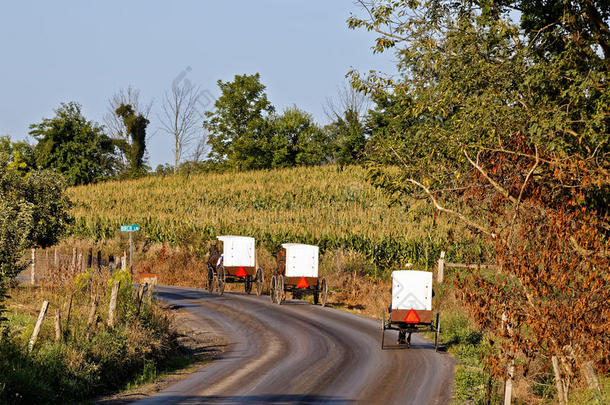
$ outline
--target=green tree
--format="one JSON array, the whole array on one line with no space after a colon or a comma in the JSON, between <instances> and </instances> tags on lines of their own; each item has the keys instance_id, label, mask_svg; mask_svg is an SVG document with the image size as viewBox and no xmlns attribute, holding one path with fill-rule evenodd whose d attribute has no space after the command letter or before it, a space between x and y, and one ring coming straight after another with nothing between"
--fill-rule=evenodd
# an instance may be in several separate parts
<instances>
[{"instance_id":1,"label":"green tree","mask_svg":"<svg viewBox=\"0 0 610 405\"><path fill-rule=\"evenodd\" d=\"M149 121L143 114L136 114L134 108L129 104L121 104L115 111L116 115L122 120L127 134L131 141L129 142L123 138L118 138L113 140L114 144L120 149L128 160L129 168L129 174L134 175L139 175L145 173L147 169L145 162L146 140L146 131Z\"/></svg>"},{"instance_id":2,"label":"green tree","mask_svg":"<svg viewBox=\"0 0 610 405\"><path fill-rule=\"evenodd\" d=\"M291 167L301 165L316 165L324 163L332 158L332 146L327 133L320 128L314 121L312 116L294 106L294 107L286 109L282 115L271 118L275 142L273 162L272 167Z\"/></svg>"},{"instance_id":3,"label":"green tree","mask_svg":"<svg viewBox=\"0 0 610 405\"><path fill-rule=\"evenodd\" d=\"M117 162L113 143L104 133L102 127L96 123L88 120L82 115L80 105L73 102L66 104L62 103L60 108L55 111L56 116L52 118L45 118L41 123L30 125L30 133L38 142L34 149L37 167L48 169L55 169L64 176L70 185L86 184L104 179L116 173Z\"/></svg>"},{"instance_id":4,"label":"green tree","mask_svg":"<svg viewBox=\"0 0 610 405\"><path fill-rule=\"evenodd\" d=\"M208 118L204 123L204 128L209 131L208 142L211 148L210 157L215 161L237 169L268 168L272 166L274 150L277 146L277 140L274 136L268 117L274 110L265 93L265 87L260 81L260 74L251 75L236 75L233 81L229 82L218 81L218 85L221 91L221 96L215 101L215 110L207 113Z\"/></svg>"},{"instance_id":5,"label":"green tree","mask_svg":"<svg viewBox=\"0 0 610 405\"><path fill-rule=\"evenodd\" d=\"M9 167L25 173L35 169L35 163L34 148L26 142L13 142L9 136L2 136L0 139L0 156L8 163Z\"/></svg>"},{"instance_id":6,"label":"green tree","mask_svg":"<svg viewBox=\"0 0 610 405\"><path fill-rule=\"evenodd\" d=\"M71 204L65 192L66 186L64 179L56 173L49 171L33 171L25 174L17 168L11 166L6 156L0 155L0 313L8 281L15 277L25 266L21 258L25 249L32 246L47 247L55 244L71 222L69 211Z\"/></svg>"},{"instance_id":7,"label":"green tree","mask_svg":"<svg viewBox=\"0 0 610 405\"><path fill-rule=\"evenodd\" d=\"M500 266L500 273L490 277L480 270L459 276L456 286L481 327L494 332L497 338L488 359L491 373L504 378L508 361L519 357L525 365L535 356L561 359L554 364L559 402L566 404L570 378L578 366L593 361L602 369L609 361L607 336L599 332L610 327L608 252L610 248L608 206L610 186L609 144L610 100L607 44L610 34L607 24L609 8L608 2L582 1L423 1L362 1L365 18L351 17L347 24L379 33L374 49L379 52L394 48L398 61L398 75L391 77L375 74L364 76L352 71L354 84L383 103L371 118L372 136L368 154L371 180L397 197L426 198L439 211L468 226L495 248L494 258ZM503 312L510 320L514 333L501 332ZM521 9L521 22L517 25L512 22L511 9ZM577 324L578 334L572 333Z\"/></svg>"},{"instance_id":8,"label":"green tree","mask_svg":"<svg viewBox=\"0 0 610 405\"><path fill-rule=\"evenodd\" d=\"M367 142L364 125L361 121L358 113L355 110L349 109L344 112L342 116L337 115L335 121L328 125L327 129L330 133L330 137L336 142L336 157L337 163L342 167L346 165L361 162L364 156L365 147Z\"/></svg>"}]
</instances>

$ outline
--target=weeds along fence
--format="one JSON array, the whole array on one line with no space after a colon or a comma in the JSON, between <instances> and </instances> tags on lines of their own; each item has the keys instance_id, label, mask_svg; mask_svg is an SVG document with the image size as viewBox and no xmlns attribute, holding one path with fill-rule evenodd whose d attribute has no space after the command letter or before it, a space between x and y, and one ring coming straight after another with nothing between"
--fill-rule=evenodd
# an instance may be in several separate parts
<instances>
[{"instance_id":1,"label":"weeds along fence","mask_svg":"<svg viewBox=\"0 0 610 405\"><path fill-rule=\"evenodd\" d=\"M138 223L142 229L137 238L150 242L165 242L175 245L203 246L220 234L240 234L256 237L258 245L276 254L283 242L298 242L319 245L322 252L340 249L358 251L370 261L374 273L387 276L389 270L410 264L432 269L441 250L448 245L452 256L459 260L483 255L485 247L452 235L460 232L445 219L434 220L430 207L410 201L402 205L390 205L387 197L368 183L364 169L351 166L340 172L334 165L310 168L295 168L267 171L181 176L151 177L121 182L110 182L69 189L75 205L73 210L76 220L70 230L72 235L99 240L115 237L121 224Z\"/></svg>"},{"instance_id":2,"label":"weeds along fence","mask_svg":"<svg viewBox=\"0 0 610 405\"><path fill-rule=\"evenodd\" d=\"M29 263L28 269L24 275L32 285L37 281L42 280L58 282L64 284L67 279L71 279L76 275L82 273L88 269L93 268L100 272L102 268L106 268L112 273L118 269L127 269L127 256L126 252L107 255L102 255L101 251L90 248L86 249L79 249L75 247L68 251L57 248L44 249L33 249L22 259Z\"/></svg>"}]
</instances>

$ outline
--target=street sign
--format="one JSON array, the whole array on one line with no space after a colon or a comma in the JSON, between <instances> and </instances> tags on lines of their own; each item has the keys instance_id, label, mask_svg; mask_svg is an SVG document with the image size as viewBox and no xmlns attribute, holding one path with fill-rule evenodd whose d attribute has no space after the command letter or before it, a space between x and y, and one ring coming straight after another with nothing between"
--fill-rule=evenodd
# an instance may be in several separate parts
<instances>
[{"instance_id":1,"label":"street sign","mask_svg":"<svg viewBox=\"0 0 610 405\"><path fill-rule=\"evenodd\" d=\"M140 228L139 225L135 224L136 225L123 225L120 227L121 232L132 232L139 231Z\"/></svg>"},{"instance_id":2,"label":"street sign","mask_svg":"<svg viewBox=\"0 0 610 405\"><path fill-rule=\"evenodd\" d=\"M133 280L133 241L132 236L133 232L137 232L140 228L139 225L135 224L133 225L122 225L120 228L121 232L129 232L130 242L130 273Z\"/></svg>"}]
</instances>

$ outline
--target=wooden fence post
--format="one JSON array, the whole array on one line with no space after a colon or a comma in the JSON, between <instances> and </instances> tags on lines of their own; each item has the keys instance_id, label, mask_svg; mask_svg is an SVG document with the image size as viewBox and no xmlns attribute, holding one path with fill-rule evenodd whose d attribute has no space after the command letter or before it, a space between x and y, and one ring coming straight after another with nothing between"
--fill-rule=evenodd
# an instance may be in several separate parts
<instances>
[{"instance_id":1,"label":"wooden fence post","mask_svg":"<svg viewBox=\"0 0 610 405\"><path fill-rule=\"evenodd\" d=\"M83 270L83 255L81 251L78 255L78 266L79 272L82 272Z\"/></svg>"},{"instance_id":2,"label":"wooden fence post","mask_svg":"<svg viewBox=\"0 0 610 405\"><path fill-rule=\"evenodd\" d=\"M99 302L99 297L96 295L93 299L91 308L89 314L86 331L86 337L88 338L90 334L91 328L95 319L95 317Z\"/></svg>"},{"instance_id":3,"label":"wooden fence post","mask_svg":"<svg viewBox=\"0 0 610 405\"><path fill-rule=\"evenodd\" d=\"M41 326L47 311L49 305L49 301L44 301L41 308L39 315L32 334L28 344L28 353L32 353L31 352L36 341L41 328Z\"/></svg>"},{"instance_id":4,"label":"wooden fence post","mask_svg":"<svg viewBox=\"0 0 610 405\"><path fill-rule=\"evenodd\" d=\"M58 250L59 249L55 248L54 255L54 267L57 269L59 266L59 261Z\"/></svg>"},{"instance_id":5,"label":"wooden fence post","mask_svg":"<svg viewBox=\"0 0 610 405\"><path fill-rule=\"evenodd\" d=\"M35 283L36 260L36 252L35 248L32 248L31 251L31 275L30 280L32 285L36 284Z\"/></svg>"},{"instance_id":6,"label":"wooden fence post","mask_svg":"<svg viewBox=\"0 0 610 405\"><path fill-rule=\"evenodd\" d=\"M77 254L77 250L76 247L73 247L72 256L72 268L75 269L76 265Z\"/></svg>"},{"instance_id":7,"label":"wooden fence post","mask_svg":"<svg viewBox=\"0 0 610 405\"><path fill-rule=\"evenodd\" d=\"M91 247L88 252L87 259L87 269L91 268L92 267L93 259L93 253Z\"/></svg>"},{"instance_id":8,"label":"wooden fence post","mask_svg":"<svg viewBox=\"0 0 610 405\"><path fill-rule=\"evenodd\" d=\"M138 289L137 296L137 307L136 316L138 316L140 312L142 301L144 296L145 288L149 287L148 286L148 284L140 284Z\"/></svg>"},{"instance_id":9,"label":"wooden fence post","mask_svg":"<svg viewBox=\"0 0 610 405\"><path fill-rule=\"evenodd\" d=\"M55 318L55 338L56 342L60 343L62 336L61 313L61 309L57 308L59 309L56 309Z\"/></svg>"},{"instance_id":10,"label":"wooden fence post","mask_svg":"<svg viewBox=\"0 0 610 405\"><path fill-rule=\"evenodd\" d=\"M557 356L552 356L552 363L557 392L558 394L558 400L560 405L567 405L567 397L566 393L564 389L563 380L561 374L559 363Z\"/></svg>"},{"instance_id":11,"label":"wooden fence post","mask_svg":"<svg viewBox=\"0 0 610 405\"><path fill-rule=\"evenodd\" d=\"M125 271L127 268L127 254L125 250L122 257L122 266L121 270Z\"/></svg>"},{"instance_id":12,"label":"wooden fence post","mask_svg":"<svg viewBox=\"0 0 610 405\"><path fill-rule=\"evenodd\" d=\"M444 279L445 256L445 251L441 251L439 261L438 259L437 268L437 281L438 283L442 283Z\"/></svg>"},{"instance_id":13,"label":"wooden fence post","mask_svg":"<svg viewBox=\"0 0 610 405\"><path fill-rule=\"evenodd\" d=\"M117 300L118 293L120 285L120 281L114 281L113 283L110 301L109 305L108 326L110 327L114 327L115 321L115 315Z\"/></svg>"}]
</instances>

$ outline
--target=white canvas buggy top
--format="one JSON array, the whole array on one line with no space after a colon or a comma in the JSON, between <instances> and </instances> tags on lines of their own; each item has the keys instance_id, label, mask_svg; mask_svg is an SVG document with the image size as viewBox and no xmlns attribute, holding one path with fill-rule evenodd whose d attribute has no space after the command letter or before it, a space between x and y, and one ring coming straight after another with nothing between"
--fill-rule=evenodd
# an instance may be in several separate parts
<instances>
[{"instance_id":1,"label":"white canvas buggy top","mask_svg":"<svg viewBox=\"0 0 610 405\"><path fill-rule=\"evenodd\" d=\"M285 275L288 277L318 277L318 268L319 248L318 246L293 243L286 243L281 245L286 251L286 258Z\"/></svg>"},{"instance_id":2,"label":"white canvas buggy top","mask_svg":"<svg viewBox=\"0 0 610 405\"><path fill-rule=\"evenodd\" d=\"M408 270L392 271L392 309L403 309L426 310L430 311L432 308L432 285L433 277L432 272Z\"/></svg>"},{"instance_id":3,"label":"white canvas buggy top","mask_svg":"<svg viewBox=\"0 0 610 405\"><path fill-rule=\"evenodd\" d=\"M251 237L227 235L218 236L217 239L223 242L223 251L222 255L223 265L226 267L237 267L241 266L246 267L255 267L255 239Z\"/></svg>"}]
</instances>

